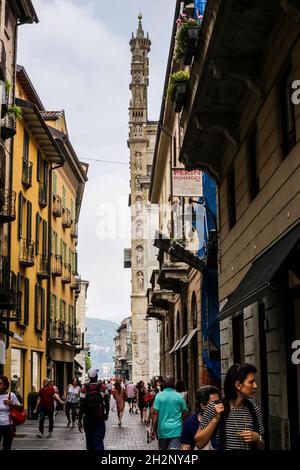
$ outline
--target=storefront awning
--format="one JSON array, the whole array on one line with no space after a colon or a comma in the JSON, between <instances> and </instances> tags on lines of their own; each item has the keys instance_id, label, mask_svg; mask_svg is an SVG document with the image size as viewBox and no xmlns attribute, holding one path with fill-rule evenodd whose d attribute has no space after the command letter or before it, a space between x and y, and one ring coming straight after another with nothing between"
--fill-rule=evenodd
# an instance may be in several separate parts
<instances>
[{"instance_id":1,"label":"storefront awning","mask_svg":"<svg viewBox=\"0 0 300 470\"><path fill-rule=\"evenodd\" d=\"M299 224L287 234L269 248L256 259L248 272L237 288L229 298L219 315L219 319L222 320L227 317L253 303L274 290L276 286L272 282L286 259L293 251L300 239L300 224Z\"/></svg>"},{"instance_id":2,"label":"storefront awning","mask_svg":"<svg viewBox=\"0 0 300 470\"><path fill-rule=\"evenodd\" d=\"M187 346L190 342L197 331L197 328L196 328L192 330L191 330L187 336L185 341L184 341L180 347L181 347L181 349Z\"/></svg>"},{"instance_id":3,"label":"storefront awning","mask_svg":"<svg viewBox=\"0 0 300 470\"><path fill-rule=\"evenodd\" d=\"M187 338L187 334L183 336L178 342L175 346L174 351L173 349L173 353L177 351L181 346L186 339Z\"/></svg>"},{"instance_id":4,"label":"storefront awning","mask_svg":"<svg viewBox=\"0 0 300 470\"><path fill-rule=\"evenodd\" d=\"M178 344L181 340L180 339L176 341L173 347L169 352L169 354L172 354L177 346Z\"/></svg>"},{"instance_id":5,"label":"storefront awning","mask_svg":"<svg viewBox=\"0 0 300 470\"><path fill-rule=\"evenodd\" d=\"M75 358L74 361L75 365L78 369L83 370L84 368Z\"/></svg>"}]
</instances>

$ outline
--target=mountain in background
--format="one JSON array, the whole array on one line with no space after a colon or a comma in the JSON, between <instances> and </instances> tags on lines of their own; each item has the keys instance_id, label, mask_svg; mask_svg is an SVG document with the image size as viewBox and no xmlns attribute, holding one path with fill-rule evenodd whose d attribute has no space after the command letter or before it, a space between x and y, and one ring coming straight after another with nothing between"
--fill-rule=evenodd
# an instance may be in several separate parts
<instances>
[{"instance_id":1,"label":"mountain in background","mask_svg":"<svg viewBox=\"0 0 300 470\"><path fill-rule=\"evenodd\" d=\"M92 367L96 368L100 370L100 375L104 375L102 372L103 368L102 364L113 363L114 349L114 343L113 339L116 335L116 330L120 325L117 323L107 320L98 319L86 317L86 326L87 330L86 335L86 343L90 343L90 356L92 364Z\"/></svg>"}]
</instances>

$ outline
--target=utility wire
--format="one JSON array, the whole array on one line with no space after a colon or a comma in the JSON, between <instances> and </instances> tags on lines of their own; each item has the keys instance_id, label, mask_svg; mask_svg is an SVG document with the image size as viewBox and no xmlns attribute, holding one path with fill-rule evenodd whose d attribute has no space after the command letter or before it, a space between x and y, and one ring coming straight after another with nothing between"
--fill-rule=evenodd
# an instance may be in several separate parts
<instances>
[{"instance_id":1,"label":"utility wire","mask_svg":"<svg viewBox=\"0 0 300 470\"><path fill-rule=\"evenodd\" d=\"M104 163L119 164L123 165L127 165L130 163L126 162L110 161L98 159L84 158L83 157L82 161L92 161Z\"/></svg>"}]
</instances>

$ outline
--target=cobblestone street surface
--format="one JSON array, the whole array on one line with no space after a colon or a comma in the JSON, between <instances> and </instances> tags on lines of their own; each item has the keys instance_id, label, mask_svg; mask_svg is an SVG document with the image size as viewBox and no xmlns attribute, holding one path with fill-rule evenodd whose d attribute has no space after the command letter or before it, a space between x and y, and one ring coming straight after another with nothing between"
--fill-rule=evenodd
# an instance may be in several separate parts
<instances>
[{"instance_id":1,"label":"cobblestone street surface","mask_svg":"<svg viewBox=\"0 0 300 470\"><path fill-rule=\"evenodd\" d=\"M17 436L13 439L12 450L85 450L85 434L79 432L76 424L75 428L67 428L67 420L63 411L59 411L58 415L55 417L53 437L49 439L45 437L41 439L36 436L38 429L38 420L27 420L25 424L17 428ZM130 414L126 408L123 418L121 427L118 426L117 416L115 412L110 412L109 419L106 423L105 450L157 450L157 440L147 445L146 438L146 426L140 422L140 417L136 414ZM46 419L44 431L46 437L48 433L48 422Z\"/></svg>"}]
</instances>

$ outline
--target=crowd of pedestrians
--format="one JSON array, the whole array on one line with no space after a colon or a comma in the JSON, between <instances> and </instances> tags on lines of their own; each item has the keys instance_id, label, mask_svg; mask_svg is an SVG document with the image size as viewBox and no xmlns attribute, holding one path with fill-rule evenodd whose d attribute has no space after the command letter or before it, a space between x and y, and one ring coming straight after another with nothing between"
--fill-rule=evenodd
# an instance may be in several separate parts
<instances>
[{"instance_id":1,"label":"crowd of pedestrians","mask_svg":"<svg viewBox=\"0 0 300 470\"><path fill-rule=\"evenodd\" d=\"M51 438L54 429L55 407L57 403L63 404L67 420L66 427L74 428L78 419L78 430L85 433L86 445L87 450L104 450L104 440L106 429L106 423L110 411L114 412L117 419L116 427L122 428L122 419L128 402L128 413L139 414L139 422L134 425L145 426L145 436L148 443L157 438L159 450L253 450L264 450L264 429L261 411L255 402L254 396L257 388L255 380L256 368L249 364L234 364L228 370L224 383L223 398L217 387L209 385L201 386L196 395L196 410L192 413L188 406L189 398L184 384L181 380L175 384L172 377L160 377L147 385L142 381L136 384L132 382L125 383L124 379L98 380L98 369L89 369L86 382L82 386L75 376L65 390L61 399L56 386L50 379L44 378L33 413L39 416L39 427L37 435L39 439L43 439L45 418L48 417L49 425L47 438ZM15 431L10 418L10 413L13 408L22 409L21 405L15 394L9 391L9 382L6 376L0 376L0 442L5 450L10 450Z\"/></svg>"}]
</instances>

